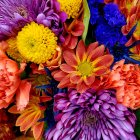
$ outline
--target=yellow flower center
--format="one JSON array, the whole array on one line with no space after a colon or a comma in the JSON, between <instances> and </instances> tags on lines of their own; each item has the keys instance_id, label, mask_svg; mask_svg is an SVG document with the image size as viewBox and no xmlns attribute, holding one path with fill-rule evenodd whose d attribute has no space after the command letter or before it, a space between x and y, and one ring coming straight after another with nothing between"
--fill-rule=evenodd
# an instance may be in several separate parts
<instances>
[{"instance_id":1,"label":"yellow flower center","mask_svg":"<svg viewBox=\"0 0 140 140\"><path fill-rule=\"evenodd\" d=\"M58 0L59 4L60 2L61 11L67 12L66 13L68 16L68 18L72 17L73 18L77 17L80 9L81 8L82 0Z\"/></svg>"},{"instance_id":2,"label":"yellow flower center","mask_svg":"<svg viewBox=\"0 0 140 140\"><path fill-rule=\"evenodd\" d=\"M31 22L33 23L29 24L23 28L22 29L18 34L17 39L17 46L18 50L23 57L27 59L27 60L38 64L47 62L47 61L51 59L56 52L57 44L57 39L58 39L55 35L48 27L44 27L43 25L38 25L37 23Z\"/></svg>"},{"instance_id":3,"label":"yellow flower center","mask_svg":"<svg viewBox=\"0 0 140 140\"><path fill-rule=\"evenodd\" d=\"M79 71L82 76L88 76L92 73L93 69L92 65L90 64L92 63L86 62L82 62L84 63L80 63L77 70Z\"/></svg>"}]
</instances>

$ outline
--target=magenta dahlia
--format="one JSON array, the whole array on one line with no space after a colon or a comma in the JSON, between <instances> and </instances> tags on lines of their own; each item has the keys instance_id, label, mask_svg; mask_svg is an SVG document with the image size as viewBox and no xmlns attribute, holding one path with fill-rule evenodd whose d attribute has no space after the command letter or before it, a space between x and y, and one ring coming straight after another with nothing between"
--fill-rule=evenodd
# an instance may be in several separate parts
<instances>
[{"instance_id":1,"label":"magenta dahlia","mask_svg":"<svg viewBox=\"0 0 140 140\"><path fill-rule=\"evenodd\" d=\"M63 28L62 23L66 20L67 16L64 12L60 12L60 8L59 3L55 0L1 0L0 3L0 40L7 39L8 37L16 35L19 30L28 23L32 21L34 21L40 24L43 24L48 27L58 36L60 41L63 41L63 38L61 34L62 34Z\"/></svg>"},{"instance_id":2,"label":"magenta dahlia","mask_svg":"<svg viewBox=\"0 0 140 140\"><path fill-rule=\"evenodd\" d=\"M115 95L115 91L111 90L102 90L98 92L93 91L95 90L89 89L91 90L88 90L82 94L79 93L75 90L69 90L68 94L62 93L60 93L55 96L54 112L55 111L59 112L56 118L57 123L56 126L47 132L46 133L46 140L129 140L136 140L135 136L134 135L134 129L136 118L132 111L127 109L126 107L122 105L117 103Z\"/></svg>"}]
</instances>

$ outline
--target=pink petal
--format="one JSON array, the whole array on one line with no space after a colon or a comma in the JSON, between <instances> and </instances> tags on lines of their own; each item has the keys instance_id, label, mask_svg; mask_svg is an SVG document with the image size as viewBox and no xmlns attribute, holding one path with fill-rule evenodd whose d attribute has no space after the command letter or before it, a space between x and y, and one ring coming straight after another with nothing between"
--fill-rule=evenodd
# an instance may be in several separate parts
<instances>
[{"instance_id":1,"label":"pink petal","mask_svg":"<svg viewBox=\"0 0 140 140\"><path fill-rule=\"evenodd\" d=\"M94 80L95 82L95 75L92 75L84 79L84 81L86 85L90 85L93 84Z\"/></svg>"},{"instance_id":2,"label":"pink petal","mask_svg":"<svg viewBox=\"0 0 140 140\"><path fill-rule=\"evenodd\" d=\"M26 108L27 103L28 105L29 99L29 95L31 87L31 83L27 82L26 80L22 80L18 89L16 93L17 108L19 110L23 110L24 108L25 106Z\"/></svg>"},{"instance_id":3,"label":"pink petal","mask_svg":"<svg viewBox=\"0 0 140 140\"><path fill-rule=\"evenodd\" d=\"M97 42L93 42L95 43L92 43L88 46L87 51L87 55L89 55L97 48L99 43Z\"/></svg>"},{"instance_id":4,"label":"pink petal","mask_svg":"<svg viewBox=\"0 0 140 140\"><path fill-rule=\"evenodd\" d=\"M80 78L82 77L74 73L73 72L70 76L70 79L71 83L77 84L81 82L82 79Z\"/></svg>"},{"instance_id":5,"label":"pink petal","mask_svg":"<svg viewBox=\"0 0 140 140\"><path fill-rule=\"evenodd\" d=\"M106 55L102 56L96 59L95 62L97 59L98 63L97 62L96 67L103 66L109 67L112 63L113 63L114 59L113 55Z\"/></svg>"},{"instance_id":6,"label":"pink petal","mask_svg":"<svg viewBox=\"0 0 140 140\"><path fill-rule=\"evenodd\" d=\"M71 73L71 72L75 71L75 68L70 66L66 64L61 64L60 67L61 70L67 73Z\"/></svg>"},{"instance_id":7,"label":"pink petal","mask_svg":"<svg viewBox=\"0 0 140 140\"><path fill-rule=\"evenodd\" d=\"M76 52L77 59L78 57L81 62L84 58L84 56L86 51L85 46L83 41L81 41L83 40L79 41L76 51Z\"/></svg>"},{"instance_id":8,"label":"pink petal","mask_svg":"<svg viewBox=\"0 0 140 140\"><path fill-rule=\"evenodd\" d=\"M72 50L70 51L66 50L68 51L64 51L63 55L64 59L68 65L73 66L77 65L77 62L76 57L73 51Z\"/></svg>"},{"instance_id":9,"label":"pink petal","mask_svg":"<svg viewBox=\"0 0 140 140\"><path fill-rule=\"evenodd\" d=\"M96 48L96 49L92 51L88 57L89 60L92 61L93 61L97 58L103 55L104 53L104 49L105 49L104 45L102 45Z\"/></svg>"}]
</instances>

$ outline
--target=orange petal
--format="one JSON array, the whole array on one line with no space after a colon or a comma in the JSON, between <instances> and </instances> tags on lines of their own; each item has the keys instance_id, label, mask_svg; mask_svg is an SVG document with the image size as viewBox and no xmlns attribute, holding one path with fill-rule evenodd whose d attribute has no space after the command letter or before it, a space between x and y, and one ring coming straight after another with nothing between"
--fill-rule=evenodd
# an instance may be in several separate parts
<instances>
[{"instance_id":1,"label":"orange petal","mask_svg":"<svg viewBox=\"0 0 140 140\"><path fill-rule=\"evenodd\" d=\"M7 111L14 114L20 114L22 112L18 110L17 111L17 106L15 105L11 107L9 107L11 108Z\"/></svg>"},{"instance_id":2,"label":"orange petal","mask_svg":"<svg viewBox=\"0 0 140 140\"><path fill-rule=\"evenodd\" d=\"M22 131L26 131L36 123L39 119L41 115L40 113L36 113L36 111L33 115L33 113L31 114L26 118L24 120L20 127L21 132Z\"/></svg>"},{"instance_id":3,"label":"orange petal","mask_svg":"<svg viewBox=\"0 0 140 140\"><path fill-rule=\"evenodd\" d=\"M61 70L67 73L70 73L75 71L75 68L70 66L66 64L61 64L60 67Z\"/></svg>"},{"instance_id":4,"label":"orange petal","mask_svg":"<svg viewBox=\"0 0 140 140\"><path fill-rule=\"evenodd\" d=\"M85 82L80 82L82 83L77 84L77 91L80 93L82 93L86 91L86 90L90 87L86 85Z\"/></svg>"},{"instance_id":5,"label":"orange petal","mask_svg":"<svg viewBox=\"0 0 140 140\"><path fill-rule=\"evenodd\" d=\"M93 42L95 43L92 43L88 46L87 51L87 55L89 55L98 47L99 43L97 42Z\"/></svg>"},{"instance_id":6,"label":"orange petal","mask_svg":"<svg viewBox=\"0 0 140 140\"><path fill-rule=\"evenodd\" d=\"M17 105L18 110L23 110L25 108L29 101L29 95L31 87L31 83L27 82L26 80L22 80L18 89L16 93L16 97Z\"/></svg>"},{"instance_id":7,"label":"orange petal","mask_svg":"<svg viewBox=\"0 0 140 140\"><path fill-rule=\"evenodd\" d=\"M71 34L74 36L81 36L84 30L84 25L82 21L79 21L77 19L74 23L74 24L71 30Z\"/></svg>"},{"instance_id":8,"label":"orange petal","mask_svg":"<svg viewBox=\"0 0 140 140\"><path fill-rule=\"evenodd\" d=\"M68 86L70 83L70 78L68 74L67 76L66 76L62 79L58 85L58 88L63 88L68 87Z\"/></svg>"},{"instance_id":9,"label":"orange petal","mask_svg":"<svg viewBox=\"0 0 140 140\"><path fill-rule=\"evenodd\" d=\"M81 61L85 58L84 57L86 51L85 46L83 40L80 40L76 49L76 54L77 58Z\"/></svg>"},{"instance_id":10,"label":"orange petal","mask_svg":"<svg viewBox=\"0 0 140 140\"><path fill-rule=\"evenodd\" d=\"M97 58L103 55L104 53L104 49L105 49L104 45L102 45L96 48L96 49L92 51L88 57L89 60L92 61L93 61Z\"/></svg>"},{"instance_id":11,"label":"orange petal","mask_svg":"<svg viewBox=\"0 0 140 140\"><path fill-rule=\"evenodd\" d=\"M32 114L33 112L34 114L34 110L29 110L31 111L27 111L21 114L18 118L16 122L16 126L21 126L28 116Z\"/></svg>"},{"instance_id":12,"label":"orange petal","mask_svg":"<svg viewBox=\"0 0 140 140\"><path fill-rule=\"evenodd\" d=\"M95 75L92 75L84 79L84 81L86 85L90 85L93 84L94 80L95 82Z\"/></svg>"},{"instance_id":13,"label":"orange petal","mask_svg":"<svg viewBox=\"0 0 140 140\"><path fill-rule=\"evenodd\" d=\"M77 84L81 82L82 79L80 78L82 77L74 73L73 72L70 76L70 79L71 83Z\"/></svg>"},{"instance_id":14,"label":"orange petal","mask_svg":"<svg viewBox=\"0 0 140 140\"><path fill-rule=\"evenodd\" d=\"M76 46L78 41L78 37L74 36L71 36L71 38L68 45L66 46L70 49L74 49Z\"/></svg>"},{"instance_id":15,"label":"orange petal","mask_svg":"<svg viewBox=\"0 0 140 140\"><path fill-rule=\"evenodd\" d=\"M70 51L64 51L63 55L64 59L68 65L73 66L77 65L77 62L76 57L73 51L72 50Z\"/></svg>"},{"instance_id":16,"label":"orange petal","mask_svg":"<svg viewBox=\"0 0 140 140\"><path fill-rule=\"evenodd\" d=\"M63 44L64 47L68 45L70 41L72 35L70 34L69 34L65 36L65 42Z\"/></svg>"},{"instance_id":17,"label":"orange petal","mask_svg":"<svg viewBox=\"0 0 140 140\"><path fill-rule=\"evenodd\" d=\"M52 74L55 80L60 81L68 74L62 71L58 70L59 71L54 71Z\"/></svg>"},{"instance_id":18,"label":"orange petal","mask_svg":"<svg viewBox=\"0 0 140 140\"><path fill-rule=\"evenodd\" d=\"M37 124L32 127L33 135L36 140L37 140L41 139L44 129L44 122L38 122Z\"/></svg>"},{"instance_id":19,"label":"orange petal","mask_svg":"<svg viewBox=\"0 0 140 140\"><path fill-rule=\"evenodd\" d=\"M99 76L105 74L107 72L108 68L104 66L102 66L100 67L94 68L94 72L96 76Z\"/></svg>"},{"instance_id":20,"label":"orange petal","mask_svg":"<svg viewBox=\"0 0 140 140\"><path fill-rule=\"evenodd\" d=\"M97 59L98 63L95 65L95 67L104 66L108 67L113 63L114 59L113 55L106 55L102 56L96 59L95 62ZM98 61L98 60L99 60L100 61Z\"/></svg>"}]
</instances>

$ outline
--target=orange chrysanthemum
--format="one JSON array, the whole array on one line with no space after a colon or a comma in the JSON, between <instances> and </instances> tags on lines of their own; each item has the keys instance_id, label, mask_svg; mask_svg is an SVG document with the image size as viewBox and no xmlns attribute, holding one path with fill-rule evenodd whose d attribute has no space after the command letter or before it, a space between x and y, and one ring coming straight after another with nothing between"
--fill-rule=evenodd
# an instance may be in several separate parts
<instances>
[{"instance_id":1,"label":"orange chrysanthemum","mask_svg":"<svg viewBox=\"0 0 140 140\"><path fill-rule=\"evenodd\" d=\"M60 81L59 85L58 86L59 88L70 87L76 88L78 92L82 93L89 88L94 87L92 86L96 83L97 85L97 81L96 77L106 74L108 72L108 68L109 68L113 61L113 56L109 54L105 55L104 56L104 51L105 47L102 45L98 47L98 43L97 42L90 44L86 51L86 48L83 41L80 41L76 49L76 55L72 50L68 50L64 51L63 56L66 63L61 64L60 66L60 70L54 72L53 75L56 80Z\"/></svg>"},{"instance_id":2,"label":"orange chrysanthemum","mask_svg":"<svg viewBox=\"0 0 140 140\"><path fill-rule=\"evenodd\" d=\"M140 69L138 65L130 64L124 64L124 60L120 60L122 61L117 62L114 66L112 70L109 75L104 77L102 80L102 86L107 89L108 88L112 88L116 89L116 96L119 103L121 103L126 106L132 109L135 109L140 108Z\"/></svg>"},{"instance_id":3,"label":"orange chrysanthemum","mask_svg":"<svg viewBox=\"0 0 140 140\"><path fill-rule=\"evenodd\" d=\"M10 113L21 114L17 119L16 124L16 126L20 126L20 131L24 131L26 132L31 128L32 132L33 130L33 135L35 139L36 140L41 140L42 135L44 130L44 122L40 122L37 120L44 118L44 114L45 106L44 108L39 106L40 101L41 102L40 98L36 96L32 96L29 103L26 108L22 111L17 110L17 107L15 106L11 107L9 110Z\"/></svg>"}]
</instances>

